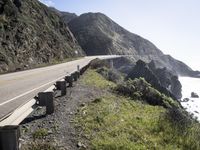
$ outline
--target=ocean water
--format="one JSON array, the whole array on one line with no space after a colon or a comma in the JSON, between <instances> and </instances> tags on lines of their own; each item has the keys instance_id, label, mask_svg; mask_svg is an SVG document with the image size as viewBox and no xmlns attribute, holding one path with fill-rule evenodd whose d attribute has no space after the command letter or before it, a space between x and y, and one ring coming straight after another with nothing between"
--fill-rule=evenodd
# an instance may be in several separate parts
<instances>
[{"instance_id":1,"label":"ocean water","mask_svg":"<svg viewBox=\"0 0 200 150\"><path fill-rule=\"evenodd\" d=\"M200 96L200 79L196 78L184 77L179 77L179 81L181 82L182 86L182 101L184 98L188 98L191 99L187 102L181 102L182 106L185 108L186 108L187 111L192 113L196 117L197 117L200 122L200 98L191 98L191 92L195 92L196 93Z\"/></svg>"}]
</instances>

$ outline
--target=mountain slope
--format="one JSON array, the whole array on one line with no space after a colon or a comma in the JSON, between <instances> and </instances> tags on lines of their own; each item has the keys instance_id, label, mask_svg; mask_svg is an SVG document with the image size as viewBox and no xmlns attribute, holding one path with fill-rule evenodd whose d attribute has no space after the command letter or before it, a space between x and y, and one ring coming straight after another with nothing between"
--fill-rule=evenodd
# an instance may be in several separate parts
<instances>
[{"instance_id":1,"label":"mountain slope","mask_svg":"<svg viewBox=\"0 0 200 150\"><path fill-rule=\"evenodd\" d=\"M0 73L4 72L20 70L37 66L39 64L43 64L50 63L54 61L59 61L69 57L75 57L84 55L84 53L71 32L70 31L67 26L59 15L52 11L47 7L36 0L13 0L15 1L7 0L0 0L0 64Z\"/></svg>"},{"instance_id":2,"label":"mountain slope","mask_svg":"<svg viewBox=\"0 0 200 150\"><path fill-rule=\"evenodd\" d=\"M132 33L126 30L122 27L103 14L99 13L86 13L72 20L68 24L70 29L76 38L79 43L86 53L88 55L97 55L114 54L118 54L133 55L132 59L135 63L138 59L142 59L146 62L150 62L151 60L155 60L158 64L157 66L162 68L165 67L177 74L189 76L196 76L200 72L195 72L185 64L181 62L176 60L170 56L164 55L154 44L138 35Z\"/></svg>"},{"instance_id":3,"label":"mountain slope","mask_svg":"<svg viewBox=\"0 0 200 150\"><path fill-rule=\"evenodd\" d=\"M86 13L88 14L84 14L79 17L74 19L70 22L69 23L69 27L71 31L72 31L79 42L88 55L101 54L123 54L146 55L150 56L153 55L158 55L156 56L162 55L162 52L157 48L150 42L144 39L137 35L131 33L124 29L118 25L113 21L111 19L100 13Z\"/></svg>"}]
</instances>

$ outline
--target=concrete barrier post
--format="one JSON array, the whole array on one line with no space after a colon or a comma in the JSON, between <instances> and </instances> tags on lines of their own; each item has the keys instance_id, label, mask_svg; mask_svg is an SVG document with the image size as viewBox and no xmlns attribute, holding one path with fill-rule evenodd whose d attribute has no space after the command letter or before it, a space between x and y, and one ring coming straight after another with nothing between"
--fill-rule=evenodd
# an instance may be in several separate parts
<instances>
[{"instance_id":1,"label":"concrete barrier post","mask_svg":"<svg viewBox=\"0 0 200 150\"><path fill-rule=\"evenodd\" d=\"M82 74L89 68L90 64L87 65L80 69L80 75L84 75Z\"/></svg>"},{"instance_id":2,"label":"concrete barrier post","mask_svg":"<svg viewBox=\"0 0 200 150\"><path fill-rule=\"evenodd\" d=\"M78 79L77 73L75 71L72 75L72 76L74 80L75 81L79 80Z\"/></svg>"},{"instance_id":3,"label":"concrete barrier post","mask_svg":"<svg viewBox=\"0 0 200 150\"><path fill-rule=\"evenodd\" d=\"M39 104L40 106L44 106L45 104L46 108L46 114L50 114L54 113L54 92L40 92L38 95Z\"/></svg>"},{"instance_id":4,"label":"concrete barrier post","mask_svg":"<svg viewBox=\"0 0 200 150\"><path fill-rule=\"evenodd\" d=\"M81 66L77 65L77 71L80 71L80 67Z\"/></svg>"},{"instance_id":5,"label":"concrete barrier post","mask_svg":"<svg viewBox=\"0 0 200 150\"><path fill-rule=\"evenodd\" d=\"M69 87L72 87L73 85L73 79L72 74L71 76L67 76L66 75L65 80L69 85Z\"/></svg>"},{"instance_id":6,"label":"concrete barrier post","mask_svg":"<svg viewBox=\"0 0 200 150\"><path fill-rule=\"evenodd\" d=\"M114 65L113 60L110 60L110 68L113 69L114 67Z\"/></svg>"},{"instance_id":7,"label":"concrete barrier post","mask_svg":"<svg viewBox=\"0 0 200 150\"><path fill-rule=\"evenodd\" d=\"M83 75L87 68L86 67L85 65L82 69L81 67L80 74Z\"/></svg>"},{"instance_id":8,"label":"concrete barrier post","mask_svg":"<svg viewBox=\"0 0 200 150\"><path fill-rule=\"evenodd\" d=\"M81 72L77 71L76 70L77 78L80 78L80 73Z\"/></svg>"},{"instance_id":9,"label":"concrete barrier post","mask_svg":"<svg viewBox=\"0 0 200 150\"><path fill-rule=\"evenodd\" d=\"M20 131L19 126L3 126L5 127L0 127L0 150L19 150L19 143Z\"/></svg>"},{"instance_id":10,"label":"concrete barrier post","mask_svg":"<svg viewBox=\"0 0 200 150\"><path fill-rule=\"evenodd\" d=\"M80 71L80 75L83 75L84 71L84 68L81 68Z\"/></svg>"},{"instance_id":11,"label":"concrete barrier post","mask_svg":"<svg viewBox=\"0 0 200 150\"><path fill-rule=\"evenodd\" d=\"M56 88L61 91L61 96L67 95L66 94L66 81L57 81L56 84Z\"/></svg>"}]
</instances>

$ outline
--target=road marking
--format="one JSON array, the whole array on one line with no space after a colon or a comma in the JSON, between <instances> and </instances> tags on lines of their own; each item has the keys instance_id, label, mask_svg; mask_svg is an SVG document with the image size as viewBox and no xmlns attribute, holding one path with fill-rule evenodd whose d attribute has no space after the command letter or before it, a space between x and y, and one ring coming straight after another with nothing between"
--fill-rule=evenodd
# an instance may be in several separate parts
<instances>
[{"instance_id":1,"label":"road marking","mask_svg":"<svg viewBox=\"0 0 200 150\"><path fill-rule=\"evenodd\" d=\"M66 63L55 65L54 67L58 66L59 67L66 65L66 64L70 66L75 63L81 63L84 59L84 61L88 61L87 63L96 58L103 59L114 58L121 57L117 55L109 56L105 56L101 55L103 56L98 56L86 57L82 59L68 62ZM19 98L28 94L41 88L52 83L56 82L56 81L61 79L65 76L63 76L59 78L45 84L31 90L24 93L9 100L4 101L6 102L0 103L0 106L2 106ZM39 71L37 70L41 69L43 70L43 71L47 69L47 70L51 70L53 66L47 66L49 67L40 68L32 69L35 70ZM28 72L29 70L26 71L17 73L10 74L8 75L18 74L18 75L25 72ZM1 75L0 77L7 76L5 75ZM31 69L30 71L32 71Z\"/></svg>"},{"instance_id":2,"label":"road marking","mask_svg":"<svg viewBox=\"0 0 200 150\"><path fill-rule=\"evenodd\" d=\"M4 101L6 102L0 103L0 106L2 106L17 99L18 98L19 98L28 94L41 88L52 83L62 79L64 76L63 76L61 77L60 77L52 81L42 85L38 87L24 93L9 100Z\"/></svg>"}]
</instances>

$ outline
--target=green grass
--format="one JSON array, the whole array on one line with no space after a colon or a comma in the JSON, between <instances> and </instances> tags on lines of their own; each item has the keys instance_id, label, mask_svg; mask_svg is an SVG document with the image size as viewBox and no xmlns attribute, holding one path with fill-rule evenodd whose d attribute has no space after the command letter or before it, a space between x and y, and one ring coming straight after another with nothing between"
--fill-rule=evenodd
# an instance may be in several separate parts
<instances>
[{"instance_id":1,"label":"green grass","mask_svg":"<svg viewBox=\"0 0 200 150\"><path fill-rule=\"evenodd\" d=\"M99 102L90 104L86 107L83 108L77 117L77 123L82 126L83 131L91 141L91 148L94 149L117 150L117 149L121 150L130 149L144 149L156 147L155 143L159 143L160 141L158 138L158 136L153 134L154 128L157 124L161 113L165 112L164 108L157 106L152 106L140 103L127 98L111 95L103 98Z\"/></svg>"},{"instance_id":2,"label":"green grass","mask_svg":"<svg viewBox=\"0 0 200 150\"><path fill-rule=\"evenodd\" d=\"M154 106L146 103L133 97L121 96L111 93L106 96L101 97L88 104L84 107L80 108L80 110L76 116L75 120L75 124L77 129L81 130L81 134L80 138L86 139L85 141L89 147L88 149L97 150L145 150L149 149L156 150L200 150L200 126L198 122L192 121L188 121L187 114L184 118L184 114L175 107L174 106L175 112L173 112L171 108L165 108L162 106ZM85 84L96 87L101 88L112 87L116 84L111 83L104 78L93 70L89 70L85 75L83 80ZM112 86L107 86L111 84Z\"/></svg>"},{"instance_id":3,"label":"green grass","mask_svg":"<svg viewBox=\"0 0 200 150\"><path fill-rule=\"evenodd\" d=\"M95 71L90 69L88 70L87 70L82 80L82 83L89 86L92 86L102 89L114 88L116 85L116 84L112 82L107 80Z\"/></svg>"},{"instance_id":4,"label":"green grass","mask_svg":"<svg viewBox=\"0 0 200 150\"><path fill-rule=\"evenodd\" d=\"M33 138L34 139L42 139L48 135L48 130L44 128L42 128L37 130L32 134Z\"/></svg>"},{"instance_id":5,"label":"green grass","mask_svg":"<svg viewBox=\"0 0 200 150\"><path fill-rule=\"evenodd\" d=\"M22 150L57 150L56 146L52 145L55 144L55 143L46 142L45 140L48 135L49 135L48 130L44 128L41 128L32 133L33 141L31 142L27 142L22 148Z\"/></svg>"}]
</instances>

